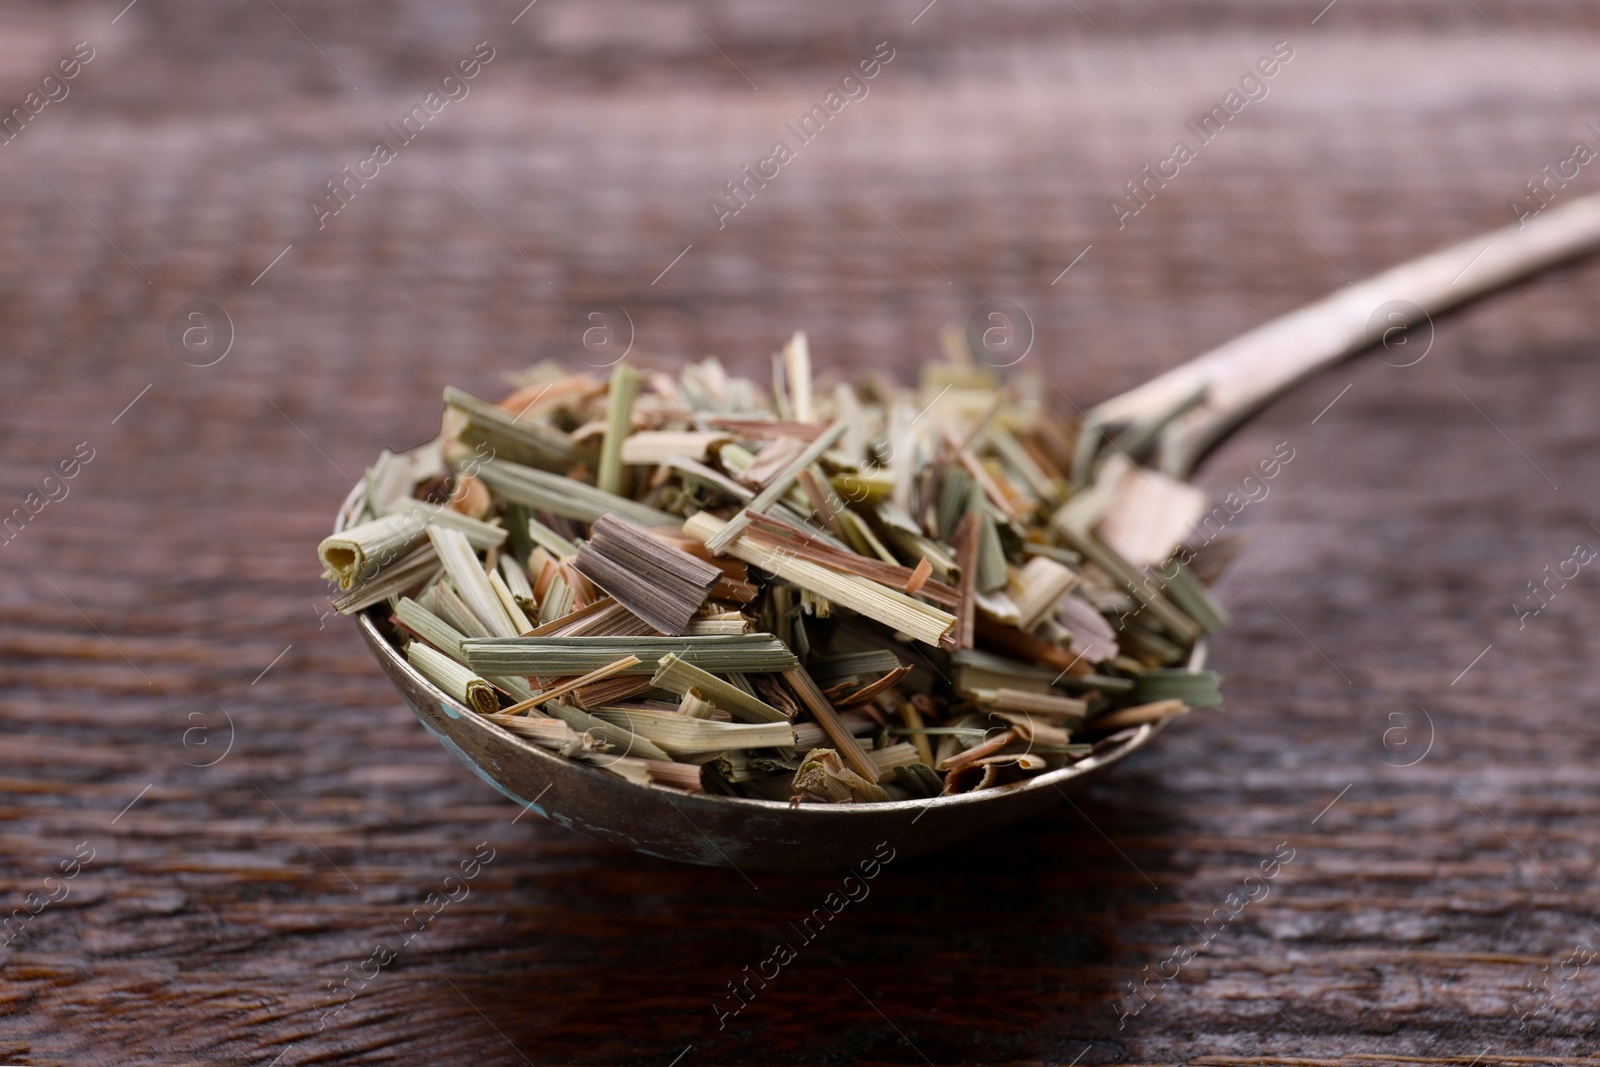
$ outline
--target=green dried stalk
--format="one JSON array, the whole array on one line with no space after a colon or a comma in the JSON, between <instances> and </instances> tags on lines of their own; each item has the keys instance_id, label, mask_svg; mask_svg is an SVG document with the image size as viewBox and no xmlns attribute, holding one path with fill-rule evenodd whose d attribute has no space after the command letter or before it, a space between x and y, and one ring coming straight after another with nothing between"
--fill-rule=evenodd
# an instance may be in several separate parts
<instances>
[{"instance_id":1,"label":"green dried stalk","mask_svg":"<svg viewBox=\"0 0 1600 1067\"><path fill-rule=\"evenodd\" d=\"M864 578L840 573L772 546L741 537L725 546L730 554L830 601L844 605L895 630L906 633L919 640L935 645L955 627L955 617L928 604ZM704 541L710 550L714 539L729 526L702 511L684 522L685 532Z\"/></svg>"},{"instance_id":2,"label":"green dried stalk","mask_svg":"<svg viewBox=\"0 0 1600 1067\"><path fill-rule=\"evenodd\" d=\"M419 642L411 642L406 649L408 662L448 694L467 707L482 714L495 713L499 708L498 700L490 683L454 661L444 654Z\"/></svg>"},{"instance_id":3,"label":"green dried stalk","mask_svg":"<svg viewBox=\"0 0 1600 1067\"><path fill-rule=\"evenodd\" d=\"M484 572L466 536L457 530L438 526L428 526L427 534L458 594L477 620L494 636L513 637L521 632L513 622L488 576Z\"/></svg>"},{"instance_id":4,"label":"green dried stalk","mask_svg":"<svg viewBox=\"0 0 1600 1067\"><path fill-rule=\"evenodd\" d=\"M676 527L681 522L680 518L584 483L500 459L489 459L478 465L476 476L500 497L560 516L590 523L610 512L643 527Z\"/></svg>"},{"instance_id":5,"label":"green dried stalk","mask_svg":"<svg viewBox=\"0 0 1600 1067\"><path fill-rule=\"evenodd\" d=\"M437 525L456 530L464 535L475 550L499 547L507 540L507 532L505 528L473 518L450 509L414 499L404 499L393 502L390 514L413 517L425 524Z\"/></svg>"},{"instance_id":6,"label":"green dried stalk","mask_svg":"<svg viewBox=\"0 0 1600 1067\"><path fill-rule=\"evenodd\" d=\"M445 387L444 403L465 417L466 425L460 436L467 443L483 443L493 448L493 454L522 462L544 464L558 469L594 459L591 450L574 445L569 437L536 421L523 422L493 405L454 387Z\"/></svg>"},{"instance_id":7,"label":"green dried stalk","mask_svg":"<svg viewBox=\"0 0 1600 1067\"><path fill-rule=\"evenodd\" d=\"M798 662L793 653L769 633L710 637L536 637L468 640L463 644L469 667L489 673L509 673L553 677L583 673L596 669L624 655L636 655L641 663L625 672L629 674L653 674L665 654L674 653L687 662L715 673L735 671L745 673L774 672L792 669Z\"/></svg>"},{"instance_id":8,"label":"green dried stalk","mask_svg":"<svg viewBox=\"0 0 1600 1067\"><path fill-rule=\"evenodd\" d=\"M337 582L341 590L350 590L361 580L374 576L391 561L404 556L422 542L426 535L426 524L411 516L396 514L374 519L346 529L323 540L318 550L327 577Z\"/></svg>"},{"instance_id":9,"label":"green dried stalk","mask_svg":"<svg viewBox=\"0 0 1600 1067\"><path fill-rule=\"evenodd\" d=\"M793 729L786 723L727 723L681 715L676 712L654 712L604 708L593 712L595 718L623 727L655 743L670 754L677 755L786 746L793 745Z\"/></svg>"},{"instance_id":10,"label":"green dried stalk","mask_svg":"<svg viewBox=\"0 0 1600 1067\"><path fill-rule=\"evenodd\" d=\"M708 550L714 554L721 554L742 532L749 522L748 512L764 513L793 487L798 474L812 465L843 436L846 426L841 422L837 422L814 440L733 519L720 530L705 540Z\"/></svg>"},{"instance_id":11,"label":"green dried stalk","mask_svg":"<svg viewBox=\"0 0 1600 1067\"><path fill-rule=\"evenodd\" d=\"M623 494L625 470L622 461L623 444L630 432L632 411L640 386L640 377L629 365L622 363L614 368L608 393L607 422L601 449L596 486L603 491L614 494Z\"/></svg>"},{"instance_id":12,"label":"green dried stalk","mask_svg":"<svg viewBox=\"0 0 1600 1067\"><path fill-rule=\"evenodd\" d=\"M1211 670L1153 669L1142 672L1134 680L1133 699L1141 704L1174 699L1192 707L1212 707L1221 705L1220 675Z\"/></svg>"},{"instance_id":13,"label":"green dried stalk","mask_svg":"<svg viewBox=\"0 0 1600 1067\"><path fill-rule=\"evenodd\" d=\"M735 685L685 660L674 653L668 653L660 659L652 680L653 686L681 695L695 693L746 722L788 722L788 715Z\"/></svg>"}]
</instances>

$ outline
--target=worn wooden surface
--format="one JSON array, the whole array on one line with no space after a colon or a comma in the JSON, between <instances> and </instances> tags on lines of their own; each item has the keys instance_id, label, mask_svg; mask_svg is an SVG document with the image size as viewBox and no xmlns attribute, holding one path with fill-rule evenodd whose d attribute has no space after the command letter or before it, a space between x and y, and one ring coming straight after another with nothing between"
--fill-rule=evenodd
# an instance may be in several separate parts
<instances>
[{"instance_id":1,"label":"worn wooden surface","mask_svg":"<svg viewBox=\"0 0 1600 1067\"><path fill-rule=\"evenodd\" d=\"M1579 265L1440 323L1425 360L1401 369L1367 355L1280 402L1215 456L1201 481L1224 493L1279 441L1296 457L1235 522L1249 543L1220 591L1237 620L1213 652L1228 677L1226 709L1192 716L1074 806L943 857L893 862L810 944L793 928L844 876L759 876L667 865L526 818L426 737L326 600L313 553L338 501L376 450L430 437L445 382L493 392L507 367L561 357L572 308L599 299L629 310L636 358L669 362L714 353L752 371L797 326L824 367L909 374L981 300L1004 296L1029 311L1038 336L1028 360L1083 406L1350 279L1512 218L1507 202L1600 119L1593 7L1447 1L1304 3L969 3L858 5L539 0L440 5L187 2L10 4L0 16L0 99L9 109L80 38L97 50L78 78L0 153L0 505L11 510L83 441L94 458L0 553L0 887L7 910L65 891L0 952L0 1061L19 1062L947 1063L1594 1063L1600 972L1564 961L1595 945L1597 687L1591 666L1600 594L1586 569L1519 631L1512 600L1596 532L1597 264ZM719 232L705 203L880 40L895 56L857 100ZM1119 231L1105 203L1282 39L1295 51L1269 88ZM319 233L308 201L483 39L496 58ZM1152 972L1284 841L1295 858L1151 1003L1119 1023L1128 984ZM174 308L201 297L225 307L237 337L221 363L196 369L171 354L163 333ZM783 940L799 953L736 1017L727 984ZM406 922L462 863L493 849L493 859L409 941ZM370 982L347 981L383 943L398 953ZM75 850L94 857L67 882L45 881ZM1595 188L1587 167L1560 196Z\"/></svg>"}]
</instances>

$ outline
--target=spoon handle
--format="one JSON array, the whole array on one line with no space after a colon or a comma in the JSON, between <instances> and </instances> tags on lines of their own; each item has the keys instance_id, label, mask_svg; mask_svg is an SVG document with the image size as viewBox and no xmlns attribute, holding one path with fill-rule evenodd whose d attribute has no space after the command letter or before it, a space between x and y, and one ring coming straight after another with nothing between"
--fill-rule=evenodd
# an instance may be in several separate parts
<instances>
[{"instance_id":1,"label":"spoon handle","mask_svg":"<svg viewBox=\"0 0 1600 1067\"><path fill-rule=\"evenodd\" d=\"M1432 339L1431 316L1576 257L1600 249L1600 195L1592 195L1400 265L1269 322L1089 411L1088 419L1097 426L1138 422L1173 411L1203 388L1204 398L1167 424L1160 442L1159 467L1180 479L1240 421L1295 383L1379 341L1409 363L1421 358ZM1406 328L1426 323L1426 328L1407 332Z\"/></svg>"}]
</instances>

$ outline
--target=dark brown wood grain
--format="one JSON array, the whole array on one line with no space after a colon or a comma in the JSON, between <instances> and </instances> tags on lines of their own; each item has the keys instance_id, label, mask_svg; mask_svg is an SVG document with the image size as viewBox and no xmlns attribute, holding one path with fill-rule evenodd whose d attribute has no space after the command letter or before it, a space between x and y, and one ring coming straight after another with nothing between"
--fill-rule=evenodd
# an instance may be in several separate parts
<instances>
[{"instance_id":1,"label":"dark brown wood grain","mask_svg":"<svg viewBox=\"0 0 1600 1067\"><path fill-rule=\"evenodd\" d=\"M1597 263L1577 265L1437 324L1422 362L1358 358L1274 405L1213 457L1201 483L1223 494L1282 441L1295 457L1234 523L1246 546L1219 590L1235 621L1211 652L1227 676L1225 709L1193 714L1071 806L942 856L893 861L811 942L795 929L845 874L755 875L666 864L525 817L426 736L325 597L313 550L353 479L378 451L432 436L445 383L492 394L507 370L546 357L575 363L567 323L586 301L627 309L635 359L671 364L713 353L754 374L797 326L824 369L909 375L982 300L1005 297L1028 310L1048 404L1085 406L1362 274L1513 219L1509 203L1580 140L1600 148L1596 13L1583 5L1415 3L1313 2L858 5L538 0L440 5L189 4L13 4L0 14L0 103L9 110L82 38L96 58L0 152L0 513L19 506L84 441L94 457L0 551L0 900L7 911L56 895L0 953L0 1060L13 1063L1064 1063L1594 1063L1600 969L1564 961L1600 945L1595 906L1598 586L1587 568L1519 629L1512 603L1581 542L1596 544ZM1281 40L1295 52L1257 99L1120 230L1107 204ZM319 230L310 202L483 39L496 51L477 79ZM883 40L895 58L720 231L707 203ZM1134 1016L1126 990L1167 961L1283 842L1295 858ZM220 303L236 334L225 360L199 369L168 350L168 317L195 298ZM736 1015L730 987L786 940L798 955ZM1590 166L1555 197L1596 188Z\"/></svg>"}]
</instances>

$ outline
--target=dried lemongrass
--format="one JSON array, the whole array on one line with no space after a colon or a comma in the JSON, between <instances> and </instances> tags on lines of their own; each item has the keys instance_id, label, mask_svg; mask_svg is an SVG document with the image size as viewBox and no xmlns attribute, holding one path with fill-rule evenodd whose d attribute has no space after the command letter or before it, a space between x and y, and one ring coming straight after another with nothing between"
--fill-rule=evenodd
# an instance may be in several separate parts
<instances>
[{"instance_id":1,"label":"dried lemongrass","mask_svg":"<svg viewBox=\"0 0 1600 1067\"><path fill-rule=\"evenodd\" d=\"M785 678L802 703L811 713L843 758L852 768L869 782L876 783L879 777L878 772L839 715L817 688L814 682L801 666L784 672Z\"/></svg>"},{"instance_id":2,"label":"dried lemongrass","mask_svg":"<svg viewBox=\"0 0 1600 1067\"><path fill-rule=\"evenodd\" d=\"M484 461L478 468L480 478L500 497L561 516L591 523L609 512L645 527L679 525L680 518L586 484L523 465L496 458Z\"/></svg>"},{"instance_id":3,"label":"dried lemongrass","mask_svg":"<svg viewBox=\"0 0 1600 1067\"><path fill-rule=\"evenodd\" d=\"M1191 707L1210 707L1221 705L1220 676L1214 671L1179 669L1150 669L1141 672L1134 680L1133 699L1142 704L1175 699Z\"/></svg>"},{"instance_id":4,"label":"dried lemongrass","mask_svg":"<svg viewBox=\"0 0 1600 1067\"><path fill-rule=\"evenodd\" d=\"M632 732L626 728L598 718L590 713L556 700L545 705L546 712L553 717L560 719L577 731L590 734L612 746L620 756L630 756L647 759L671 760L671 756L648 739Z\"/></svg>"},{"instance_id":5,"label":"dried lemongrass","mask_svg":"<svg viewBox=\"0 0 1600 1067\"><path fill-rule=\"evenodd\" d=\"M731 439L728 433L715 434L698 431L647 431L632 434L623 441L620 451L621 462L631 465L652 465L665 464L680 458L700 462L706 460L713 445Z\"/></svg>"},{"instance_id":6,"label":"dried lemongrass","mask_svg":"<svg viewBox=\"0 0 1600 1067\"><path fill-rule=\"evenodd\" d=\"M867 754L880 776L887 776L897 769L919 762L921 758L916 747L908 742L901 742L878 749L869 750Z\"/></svg>"},{"instance_id":7,"label":"dried lemongrass","mask_svg":"<svg viewBox=\"0 0 1600 1067\"><path fill-rule=\"evenodd\" d=\"M397 502L407 499L413 485L411 457L398 455L387 449L383 449L374 465L367 470L363 484L367 509L374 516L385 516Z\"/></svg>"},{"instance_id":8,"label":"dried lemongrass","mask_svg":"<svg viewBox=\"0 0 1600 1067\"><path fill-rule=\"evenodd\" d=\"M1085 724L1085 729L1096 732L1140 725L1187 713L1190 709L1181 700L1169 699L1121 709L1095 717Z\"/></svg>"},{"instance_id":9,"label":"dried lemongrass","mask_svg":"<svg viewBox=\"0 0 1600 1067\"><path fill-rule=\"evenodd\" d=\"M406 649L408 662L431 681L464 705L482 714L498 712L499 702L490 683L437 650L419 642L411 642Z\"/></svg>"},{"instance_id":10,"label":"dried lemongrass","mask_svg":"<svg viewBox=\"0 0 1600 1067\"><path fill-rule=\"evenodd\" d=\"M505 555L500 558L499 569L502 579L518 606L522 608L536 607L537 601L530 583L527 572L511 555Z\"/></svg>"},{"instance_id":11,"label":"dried lemongrass","mask_svg":"<svg viewBox=\"0 0 1600 1067\"><path fill-rule=\"evenodd\" d=\"M641 662L624 673L653 674L664 654L675 653L681 658L714 673L763 671L770 672L791 669L798 661L792 652L769 633L711 637L537 637L498 639L470 639L463 644L469 666L490 673L512 673L545 676L561 676L588 672L613 661L620 655L635 655Z\"/></svg>"},{"instance_id":12,"label":"dried lemongrass","mask_svg":"<svg viewBox=\"0 0 1600 1067\"><path fill-rule=\"evenodd\" d=\"M442 582L434 588L433 601L441 617L466 637L484 638L494 636L486 625L459 596L449 582Z\"/></svg>"},{"instance_id":13,"label":"dried lemongrass","mask_svg":"<svg viewBox=\"0 0 1600 1067\"><path fill-rule=\"evenodd\" d=\"M1087 701L1051 694L1046 694L1002 687L997 689L974 689L969 692L976 703L1000 712L1017 712L1060 719L1081 721L1087 715L1088 707Z\"/></svg>"},{"instance_id":14,"label":"dried lemongrass","mask_svg":"<svg viewBox=\"0 0 1600 1067\"><path fill-rule=\"evenodd\" d=\"M626 728L635 734L648 739L671 754L689 754L793 745L793 731L787 722L767 723L728 723L686 716L673 712L657 712L602 708L593 713L597 719Z\"/></svg>"},{"instance_id":15,"label":"dried lemongrass","mask_svg":"<svg viewBox=\"0 0 1600 1067\"><path fill-rule=\"evenodd\" d=\"M677 712L682 715L690 718L709 719L717 718L718 721L727 721L728 713L719 709L710 701L703 698L695 692L691 691L684 694L680 702Z\"/></svg>"},{"instance_id":16,"label":"dried lemongrass","mask_svg":"<svg viewBox=\"0 0 1600 1067\"><path fill-rule=\"evenodd\" d=\"M422 587L436 577L442 571L439 560L431 545L425 543L397 562L385 567L370 578L359 582L346 593L333 602L336 611L342 614L353 614L405 592Z\"/></svg>"},{"instance_id":17,"label":"dried lemongrass","mask_svg":"<svg viewBox=\"0 0 1600 1067\"><path fill-rule=\"evenodd\" d=\"M578 547L550 528L536 519L530 517L525 522L531 542L558 559L573 556L577 551Z\"/></svg>"},{"instance_id":18,"label":"dried lemongrass","mask_svg":"<svg viewBox=\"0 0 1600 1067\"><path fill-rule=\"evenodd\" d=\"M666 761L645 760L647 772L652 783L671 786L693 793L702 792L700 766Z\"/></svg>"},{"instance_id":19,"label":"dried lemongrass","mask_svg":"<svg viewBox=\"0 0 1600 1067\"><path fill-rule=\"evenodd\" d=\"M640 387L640 377L627 363L619 363L613 371L608 392L607 416L596 481L598 488L608 493L619 494L623 492L625 470L622 463L623 444L631 429L632 408Z\"/></svg>"},{"instance_id":20,"label":"dried lemongrass","mask_svg":"<svg viewBox=\"0 0 1600 1067\"><path fill-rule=\"evenodd\" d=\"M881 785L877 784L877 770L873 767L871 779L845 764L838 751L818 748L808 753L794 775L792 786L798 793L831 803L862 802L883 802L891 799Z\"/></svg>"},{"instance_id":21,"label":"dried lemongrass","mask_svg":"<svg viewBox=\"0 0 1600 1067\"><path fill-rule=\"evenodd\" d=\"M1049 765L1043 757L1029 753L1011 755L997 755L973 761L951 769L945 779L944 795L952 795L1009 784L1042 771Z\"/></svg>"},{"instance_id":22,"label":"dried lemongrass","mask_svg":"<svg viewBox=\"0 0 1600 1067\"><path fill-rule=\"evenodd\" d=\"M840 439L846 428L842 422L838 422L814 440L777 476L732 520L705 540L708 549L715 554L721 554L742 532L749 521L749 513L763 513L788 492L799 472L809 467Z\"/></svg>"},{"instance_id":23,"label":"dried lemongrass","mask_svg":"<svg viewBox=\"0 0 1600 1067\"><path fill-rule=\"evenodd\" d=\"M492 583L480 565L466 536L459 531L441 526L428 526L427 534L458 594L477 620L494 636L513 637L522 631L513 623Z\"/></svg>"},{"instance_id":24,"label":"dried lemongrass","mask_svg":"<svg viewBox=\"0 0 1600 1067\"><path fill-rule=\"evenodd\" d=\"M1021 629L1031 631L1049 614L1054 613L1057 603L1081 580L1075 572L1058 562L1043 556L1034 556L1012 577L1012 598L1017 608L1018 618L1016 625Z\"/></svg>"},{"instance_id":25,"label":"dried lemongrass","mask_svg":"<svg viewBox=\"0 0 1600 1067\"><path fill-rule=\"evenodd\" d=\"M1115 484L1115 493L1095 527L1102 542L1135 569L1159 565L1168 558L1207 508L1208 499L1202 491L1158 471L1146 471L1129 465Z\"/></svg>"},{"instance_id":26,"label":"dried lemongrass","mask_svg":"<svg viewBox=\"0 0 1600 1067\"><path fill-rule=\"evenodd\" d=\"M659 539L653 538L609 514L593 523L590 540L581 545L574 566L615 599L664 634L680 636L723 575L720 570Z\"/></svg>"},{"instance_id":27,"label":"dried lemongrass","mask_svg":"<svg viewBox=\"0 0 1600 1067\"><path fill-rule=\"evenodd\" d=\"M696 694L747 722L788 722L788 715L734 684L688 662L675 653L669 653L661 657L651 681L653 686L680 695Z\"/></svg>"},{"instance_id":28,"label":"dried lemongrass","mask_svg":"<svg viewBox=\"0 0 1600 1067\"><path fill-rule=\"evenodd\" d=\"M483 716L486 720L512 733L530 740L543 747L559 750L570 747L574 751L581 746L583 736L562 720L543 716L531 716L503 713L496 713Z\"/></svg>"},{"instance_id":29,"label":"dried lemongrass","mask_svg":"<svg viewBox=\"0 0 1600 1067\"><path fill-rule=\"evenodd\" d=\"M413 516L394 514L364 522L325 538L319 545L318 551L327 577L337 582L341 590L350 590L360 580L366 580L380 572L383 567L407 554L425 538L426 523Z\"/></svg>"},{"instance_id":30,"label":"dried lemongrass","mask_svg":"<svg viewBox=\"0 0 1600 1067\"><path fill-rule=\"evenodd\" d=\"M343 586L338 609L385 611L409 658L450 696L532 743L642 785L762 799L863 803L998 787L1084 757L1092 746L1220 698L1216 674L1204 670L1201 638L1227 621L1203 583L1217 577L1219 552L1180 550L1199 498L1195 491L1138 466L1170 411L1083 432L1028 387L1006 387L968 352L958 330L945 337L952 358L927 366L915 392L878 377L860 387L817 375L803 333L776 355L770 391L703 360L670 375L621 365L604 378L544 364L521 375L519 389L495 403L448 389L442 437L405 455L383 454L368 472L348 529L325 542L324 569Z\"/></svg>"},{"instance_id":31,"label":"dried lemongrass","mask_svg":"<svg viewBox=\"0 0 1600 1067\"><path fill-rule=\"evenodd\" d=\"M475 550L500 547L506 541L507 532L504 528L469 516L448 508L418 500L402 499L392 505L391 515L412 517L424 525L434 524L456 530L465 535Z\"/></svg>"},{"instance_id":32,"label":"dried lemongrass","mask_svg":"<svg viewBox=\"0 0 1600 1067\"><path fill-rule=\"evenodd\" d=\"M395 613L397 620L427 643L459 663L465 663L462 648L463 634L409 597L401 597L396 606Z\"/></svg>"},{"instance_id":33,"label":"dried lemongrass","mask_svg":"<svg viewBox=\"0 0 1600 1067\"><path fill-rule=\"evenodd\" d=\"M797 331L783 349L785 381L788 390L792 417L797 422L805 424L816 422L816 416L813 404L813 386L809 348L806 335L803 331Z\"/></svg>"},{"instance_id":34,"label":"dried lemongrass","mask_svg":"<svg viewBox=\"0 0 1600 1067\"><path fill-rule=\"evenodd\" d=\"M487 578L497 600L510 623L513 634L523 634L534 626L528 619L517 599L503 578L499 570L488 573Z\"/></svg>"},{"instance_id":35,"label":"dried lemongrass","mask_svg":"<svg viewBox=\"0 0 1600 1067\"><path fill-rule=\"evenodd\" d=\"M956 617L896 590L854 575L844 574L786 552L781 548L762 544L741 536L725 546L732 555L826 599L846 606L895 630L935 645L955 627ZM684 522L684 531L703 538L709 548L713 539L729 525L702 511Z\"/></svg>"},{"instance_id":36,"label":"dried lemongrass","mask_svg":"<svg viewBox=\"0 0 1600 1067\"><path fill-rule=\"evenodd\" d=\"M743 634L751 631L748 622L742 618L737 619L696 619L687 624L683 631L682 636L726 636Z\"/></svg>"},{"instance_id":37,"label":"dried lemongrass","mask_svg":"<svg viewBox=\"0 0 1600 1067\"><path fill-rule=\"evenodd\" d=\"M531 697L505 710L505 714L513 714L528 711L550 701L558 699L585 687L625 672L639 663L637 656L626 656L595 670L537 693Z\"/></svg>"},{"instance_id":38,"label":"dried lemongrass","mask_svg":"<svg viewBox=\"0 0 1600 1067\"><path fill-rule=\"evenodd\" d=\"M445 387L444 402L462 417L463 425L456 433L467 444L484 444L493 449L493 454L533 463L545 463L565 467L584 460L593 453L589 450L575 446L567 435L554 430L535 420L523 421L495 406L453 387Z\"/></svg>"}]
</instances>

